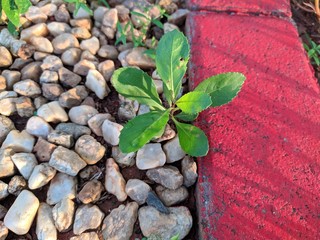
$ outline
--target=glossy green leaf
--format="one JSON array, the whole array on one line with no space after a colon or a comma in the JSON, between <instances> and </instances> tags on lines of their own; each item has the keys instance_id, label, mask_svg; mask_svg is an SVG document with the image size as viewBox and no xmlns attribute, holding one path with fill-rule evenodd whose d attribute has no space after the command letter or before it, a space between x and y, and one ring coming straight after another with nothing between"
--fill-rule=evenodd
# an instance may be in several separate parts
<instances>
[{"instance_id":1,"label":"glossy green leaf","mask_svg":"<svg viewBox=\"0 0 320 240\"><path fill-rule=\"evenodd\" d=\"M201 156L205 156L208 152L209 147L208 140L204 132L200 129L190 124L182 123L178 122L177 120L173 118L173 120L177 128L179 140L181 146L184 151L191 156L197 157Z\"/></svg>"},{"instance_id":2,"label":"glossy green leaf","mask_svg":"<svg viewBox=\"0 0 320 240\"><path fill-rule=\"evenodd\" d=\"M172 239L169 240L179 240L179 233L177 234L170 238Z\"/></svg>"},{"instance_id":3,"label":"glossy green leaf","mask_svg":"<svg viewBox=\"0 0 320 240\"><path fill-rule=\"evenodd\" d=\"M153 138L160 135L164 130L169 118L170 109L163 111L152 111L143 115L139 115L127 123L122 130L120 136L120 141L119 146L121 151L124 153L134 152L141 148Z\"/></svg>"},{"instance_id":4,"label":"glossy green leaf","mask_svg":"<svg viewBox=\"0 0 320 240\"><path fill-rule=\"evenodd\" d=\"M15 26L19 26L20 24L20 14L18 8L15 4L12 4L12 1L8 0L2 0L2 7L8 18Z\"/></svg>"},{"instance_id":5,"label":"glossy green leaf","mask_svg":"<svg viewBox=\"0 0 320 240\"><path fill-rule=\"evenodd\" d=\"M243 74L235 72L231 72L229 73L225 73L213 76L208 78L199 84L193 91L201 91L206 93L211 96L212 103L211 107L219 106L223 105L229 102L236 97L242 86L246 78Z\"/></svg>"},{"instance_id":6,"label":"glossy green leaf","mask_svg":"<svg viewBox=\"0 0 320 240\"><path fill-rule=\"evenodd\" d=\"M188 42L186 38L183 33L177 30L172 31L167 33L160 39L156 52L156 69L159 75L164 83L164 92L165 96L169 103L174 102L180 91L182 84L182 79L186 72L190 49Z\"/></svg>"},{"instance_id":7,"label":"glossy green leaf","mask_svg":"<svg viewBox=\"0 0 320 240\"><path fill-rule=\"evenodd\" d=\"M148 105L151 109L155 109L164 110L165 108L163 107L155 86L154 82L150 76L141 70L139 69L128 67L124 67L126 68L121 68L115 71L113 75L111 80L112 84L119 94L129 99L133 100L137 100L139 103Z\"/></svg>"},{"instance_id":8,"label":"glossy green leaf","mask_svg":"<svg viewBox=\"0 0 320 240\"><path fill-rule=\"evenodd\" d=\"M151 58L151 59L155 60L156 55L155 54L155 49L148 49L144 51L144 54Z\"/></svg>"},{"instance_id":9,"label":"glossy green leaf","mask_svg":"<svg viewBox=\"0 0 320 240\"><path fill-rule=\"evenodd\" d=\"M16 4L19 10L20 15L21 14L26 13L31 5L32 5L30 1L28 0L15 0L15 4Z\"/></svg>"},{"instance_id":10,"label":"glossy green leaf","mask_svg":"<svg viewBox=\"0 0 320 240\"><path fill-rule=\"evenodd\" d=\"M17 27L10 21L8 21L8 25L7 26L8 30L13 36L17 37L19 34L18 30L17 32Z\"/></svg>"},{"instance_id":11,"label":"glossy green leaf","mask_svg":"<svg viewBox=\"0 0 320 240\"><path fill-rule=\"evenodd\" d=\"M191 114L196 114L202 111L207 108L212 104L210 96L207 93L203 92L194 91L186 94L181 97L176 103L176 104L184 113Z\"/></svg>"},{"instance_id":12,"label":"glossy green leaf","mask_svg":"<svg viewBox=\"0 0 320 240\"><path fill-rule=\"evenodd\" d=\"M194 121L198 116L198 114L189 114L182 112L180 112L180 113L174 116L176 118L183 121L188 122Z\"/></svg>"}]
</instances>

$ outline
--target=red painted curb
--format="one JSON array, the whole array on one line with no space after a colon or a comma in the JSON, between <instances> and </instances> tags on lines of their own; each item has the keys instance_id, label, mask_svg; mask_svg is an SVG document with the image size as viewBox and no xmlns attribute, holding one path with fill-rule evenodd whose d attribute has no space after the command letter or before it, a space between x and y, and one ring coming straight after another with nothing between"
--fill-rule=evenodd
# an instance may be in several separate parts
<instances>
[{"instance_id":1,"label":"red painted curb","mask_svg":"<svg viewBox=\"0 0 320 240\"><path fill-rule=\"evenodd\" d=\"M187 0L187 4L190 9L195 10L209 10L224 11L228 11L244 13L251 13L271 15L291 16L290 5L290 1L288 0L240 0L235 1L231 0Z\"/></svg>"},{"instance_id":2,"label":"red painted curb","mask_svg":"<svg viewBox=\"0 0 320 240\"><path fill-rule=\"evenodd\" d=\"M246 75L247 80L240 94L231 104L217 108L208 110L200 116L198 124L207 134L210 144L210 150L208 156L198 159L199 175L197 196L198 200L200 239L206 240L215 239L320 239L320 109L319 88L295 28L289 21L271 17L238 16L219 13L190 13L187 22L187 31L191 45L190 77L192 88L211 75L232 71L239 71Z\"/></svg>"}]
</instances>

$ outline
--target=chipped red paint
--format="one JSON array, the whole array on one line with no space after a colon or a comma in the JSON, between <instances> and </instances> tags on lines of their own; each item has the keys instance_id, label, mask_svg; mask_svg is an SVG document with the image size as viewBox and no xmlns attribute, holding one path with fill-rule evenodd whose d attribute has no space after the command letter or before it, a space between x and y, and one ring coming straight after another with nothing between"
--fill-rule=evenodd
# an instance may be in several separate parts
<instances>
[{"instance_id":1,"label":"chipped red paint","mask_svg":"<svg viewBox=\"0 0 320 240\"><path fill-rule=\"evenodd\" d=\"M229 11L241 13L247 13L275 15L291 16L290 5L290 0L187 0L187 4L191 10L206 10L225 11Z\"/></svg>"},{"instance_id":2,"label":"chipped red paint","mask_svg":"<svg viewBox=\"0 0 320 240\"><path fill-rule=\"evenodd\" d=\"M187 22L187 32L191 45L190 79L192 88L211 75L232 71L242 72L247 78L244 86L238 97L230 104L203 112L197 124L208 134L210 149L208 156L198 159L199 178L198 183L198 200L200 239L206 240L217 239L270 239L274 240L301 239L320 239L320 109L319 88L295 28L289 20L274 17L260 16L229 15L225 13L194 12L189 15Z\"/></svg>"}]
</instances>

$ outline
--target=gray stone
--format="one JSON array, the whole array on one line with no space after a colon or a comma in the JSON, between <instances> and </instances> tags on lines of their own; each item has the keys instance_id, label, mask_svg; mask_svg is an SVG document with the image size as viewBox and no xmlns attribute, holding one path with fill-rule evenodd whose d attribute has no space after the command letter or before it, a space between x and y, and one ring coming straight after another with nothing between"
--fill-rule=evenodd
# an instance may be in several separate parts
<instances>
[{"instance_id":1,"label":"gray stone","mask_svg":"<svg viewBox=\"0 0 320 240\"><path fill-rule=\"evenodd\" d=\"M49 53L39 52L38 51L34 53L33 56L34 60L37 61L43 61L46 57L50 55Z\"/></svg>"},{"instance_id":2,"label":"gray stone","mask_svg":"<svg viewBox=\"0 0 320 240\"><path fill-rule=\"evenodd\" d=\"M105 45L101 47L98 52L98 55L101 57L114 60L117 60L119 53L116 47L112 45Z\"/></svg>"},{"instance_id":3,"label":"gray stone","mask_svg":"<svg viewBox=\"0 0 320 240\"><path fill-rule=\"evenodd\" d=\"M58 71L59 69L63 67L63 66L62 62L60 58L54 55L50 55L43 59L43 63L41 65L41 69L43 70Z\"/></svg>"},{"instance_id":4,"label":"gray stone","mask_svg":"<svg viewBox=\"0 0 320 240\"><path fill-rule=\"evenodd\" d=\"M18 96L18 94L16 92L12 91L2 91L4 92L0 92L0 100L7 101L5 100L9 100L8 98L14 98L12 99L10 100L15 100L12 102L14 103L16 99ZM1 104L1 106L5 105L6 104ZM1 112L3 110L1 109L0 109ZM2 115L3 113L0 112Z\"/></svg>"},{"instance_id":5,"label":"gray stone","mask_svg":"<svg viewBox=\"0 0 320 240\"><path fill-rule=\"evenodd\" d=\"M148 184L141 180L137 179L129 179L126 185L125 191L129 197L140 205L144 204L146 202L148 195L148 194L151 189L151 188Z\"/></svg>"},{"instance_id":6,"label":"gray stone","mask_svg":"<svg viewBox=\"0 0 320 240\"><path fill-rule=\"evenodd\" d=\"M104 99L104 97L106 97L110 91L110 90L102 74L98 71L94 69L90 69L88 72L88 76L87 74L85 85L97 95L100 99Z\"/></svg>"},{"instance_id":7,"label":"gray stone","mask_svg":"<svg viewBox=\"0 0 320 240\"><path fill-rule=\"evenodd\" d=\"M92 26L92 20L89 18L84 18L82 19L71 19L70 21L70 25L74 27L83 27L89 30L91 30Z\"/></svg>"},{"instance_id":8,"label":"gray stone","mask_svg":"<svg viewBox=\"0 0 320 240\"><path fill-rule=\"evenodd\" d=\"M78 75L74 73L66 68L60 68L58 72L60 81L63 86L70 87L75 87L80 83L81 79L82 78Z\"/></svg>"},{"instance_id":9,"label":"gray stone","mask_svg":"<svg viewBox=\"0 0 320 240\"><path fill-rule=\"evenodd\" d=\"M87 60L93 63L94 63L95 66L97 66L99 62L99 59L88 50L84 50L81 55L81 60Z\"/></svg>"},{"instance_id":10,"label":"gray stone","mask_svg":"<svg viewBox=\"0 0 320 240\"><path fill-rule=\"evenodd\" d=\"M11 90L13 89L13 85L18 82L20 81L21 77L21 73L19 71L5 70L2 73L2 75L5 79L6 80L7 90Z\"/></svg>"},{"instance_id":11,"label":"gray stone","mask_svg":"<svg viewBox=\"0 0 320 240\"><path fill-rule=\"evenodd\" d=\"M15 103L17 112L20 117L30 117L34 115L35 109L35 108L32 101L29 97L20 97L16 99Z\"/></svg>"},{"instance_id":12,"label":"gray stone","mask_svg":"<svg viewBox=\"0 0 320 240\"><path fill-rule=\"evenodd\" d=\"M164 23L163 27L164 33L167 33L174 30L179 30L179 27L173 24L166 22L168 23Z\"/></svg>"},{"instance_id":13,"label":"gray stone","mask_svg":"<svg viewBox=\"0 0 320 240\"><path fill-rule=\"evenodd\" d=\"M79 175L81 179L85 180L85 181L98 178L102 175L102 171L98 166L94 165L89 165L84 168L84 169L80 171Z\"/></svg>"},{"instance_id":14,"label":"gray stone","mask_svg":"<svg viewBox=\"0 0 320 240\"><path fill-rule=\"evenodd\" d=\"M96 69L96 65L92 62L88 60L84 59L82 60L81 60L76 64L74 66L74 70L73 68L74 73L78 74L82 76L87 76L88 73L90 69Z\"/></svg>"},{"instance_id":15,"label":"gray stone","mask_svg":"<svg viewBox=\"0 0 320 240\"><path fill-rule=\"evenodd\" d=\"M6 47L2 46L0 46L0 67L9 67L12 63L13 59L12 61L12 56L10 52Z\"/></svg>"},{"instance_id":16,"label":"gray stone","mask_svg":"<svg viewBox=\"0 0 320 240\"><path fill-rule=\"evenodd\" d=\"M187 9L179 9L176 11L168 17L168 22L176 25L182 25L185 20L187 16L190 11Z\"/></svg>"},{"instance_id":17,"label":"gray stone","mask_svg":"<svg viewBox=\"0 0 320 240\"><path fill-rule=\"evenodd\" d=\"M5 206L0 205L0 220L4 220L3 219L7 213L8 210L4 207Z\"/></svg>"},{"instance_id":18,"label":"gray stone","mask_svg":"<svg viewBox=\"0 0 320 240\"><path fill-rule=\"evenodd\" d=\"M155 66L155 61L149 57L145 54L144 53L147 49L143 47L137 47L132 49L126 54L125 60L129 66L135 66L144 69L154 68Z\"/></svg>"},{"instance_id":19,"label":"gray stone","mask_svg":"<svg viewBox=\"0 0 320 240\"><path fill-rule=\"evenodd\" d=\"M100 226L103 219L105 215L97 206L89 204L87 204L79 207L76 212L75 216L75 220L73 226L73 230L74 234L78 235L89 229L96 229Z\"/></svg>"},{"instance_id":20,"label":"gray stone","mask_svg":"<svg viewBox=\"0 0 320 240\"><path fill-rule=\"evenodd\" d=\"M54 49L54 53L59 54L63 53L66 50L70 48L75 48L73 47L79 48L79 43L77 39L70 33L64 33L60 35L59 35L52 40L52 44Z\"/></svg>"},{"instance_id":21,"label":"gray stone","mask_svg":"<svg viewBox=\"0 0 320 240\"><path fill-rule=\"evenodd\" d=\"M175 137L175 138L169 141L163 145L163 149L166 155L166 162L168 163L172 163L176 161L180 160L185 157L186 154L181 147L180 144L178 136Z\"/></svg>"},{"instance_id":22,"label":"gray stone","mask_svg":"<svg viewBox=\"0 0 320 240\"><path fill-rule=\"evenodd\" d=\"M36 223L36 229L37 239L40 240L56 240L57 238L57 231L55 226L54 223L52 211L52 207L45 203L41 203L39 208L38 211Z\"/></svg>"},{"instance_id":23,"label":"gray stone","mask_svg":"<svg viewBox=\"0 0 320 240\"><path fill-rule=\"evenodd\" d=\"M48 102L47 99L42 96L38 96L40 97L36 97L34 100L34 105L36 109L39 109L40 107Z\"/></svg>"},{"instance_id":24,"label":"gray stone","mask_svg":"<svg viewBox=\"0 0 320 240\"><path fill-rule=\"evenodd\" d=\"M9 233L9 231L7 227L6 227L2 221L0 221L0 240L5 240L7 237Z\"/></svg>"},{"instance_id":25,"label":"gray stone","mask_svg":"<svg viewBox=\"0 0 320 240\"><path fill-rule=\"evenodd\" d=\"M86 204L90 203L94 203L100 199L101 195L101 193L104 189L104 188L101 182L97 180L92 180L87 182L78 194L78 198L82 203Z\"/></svg>"},{"instance_id":26,"label":"gray stone","mask_svg":"<svg viewBox=\"0 0 320 240\"><path fill-rule=\"evenodd\" d=\"M15 129L14 123L12 122L10 118L6 117L7 116L0 115L0 145L2 144L6 137L9 133L10 131Z\"/></svg>"},{"instance_id":27,"label":"gray stone","mask_svg":"<svg viewBox=\"0 0 320 240\"><path fill-rule=\"evenodd\" d=\"M59 79L58 73L54 71L46 70L44 71L43 71L40 77L40 84L47 83L58 83Z\"/></svg>"},{"instance_id":28,"label":"gray stone","mask_svg":"<svg viewBox=\"0 0 320 240\"><path fill-rule=\"evenodd\" d=\"M58 101L53 101L43 105L38 109L37 114L38 116L42 117L45 121L50 122L56 123L60 122L64 122L68 121L68 116L64 109L61 107Z\"/></svg>"},{"instance_id":29,"label":"gray stone","mask_svg":"<svg viewBox=\"0 0 320 240\"><path fill-rule=\"evenodd\" d=\"M70 89L66 92L62 93L60 97L59 98L59 102L62 107L71 108L77 106L79 106L84 99L88 96L88 93L86 87L82 85L80 85Z\"/></svg>"},{"instance_id":30,"label":"gray stone","mask_svg":"<svg viewBox=\"0 0 320 240\"><path fill-rule=\"evenodd\" d=\"M73 201L71 199L67 198L63 198L62 200L55 205L52 209L53 220L57 230L60 232L64 232L68 230L72 224L74 212L75 212L75 205Z\"/></svg>"},{"instance_id":31,"label":"gray stone","mask_svg":"<svg viewBox=\"0 0 320 240\"><path fill-rule=\"evenodd\" d=\"M48 16L49 17L55 16L54 15L54 14L57 10L58 9L56 4L50 3L46 3L45 5L41 6L38 5L41 12Z\"/></svg>"},{"instance_id":32,"label":"gray stone","mask_svg":"<svg viewBox=\"0 0 320 240\"><path fill-rule=\"evenodd\" d=\"M60 123L56 128L55 130L61 131L72 135L76 141L80 136L87 134L88 135L92 134L90 128L73 123Z\"/></svg>"},{"instance_id":33,"label":"gray stone","mask_svg":"<svg viewBox=\"0 0 320 240\"><path fill-rule=\"evenodd\" d=\"M52 53L53 51L53 47L51 43L47 38L43 37L38 37L34 36L30 38L30 43L34 46L36 51L47 53Z\"/></svg>"},{"instance_id":34,"label":"gray stone","mask_svg":"<svg viewBox=\"0 0 320 240\"><path fill-rule=\"evenodd\" d=\"M59 202L64 198L73 199L76 197L77 184L77 180L76 178L63 173L58 172L52 180L51 180L49 188L47 192L47 197L46 201L49 205L53 205L58 203Z\"/></svg>"},{"instance_id":35,"label":"gray stone","mask_svg":"<svg viewBox=\"0 0 320 240\"><path fill-rule=\"evenodd\" d=\"M98 113L89 119L88 124L88 125L93 132L98 136L103 136L102 129L102 125L104 121L108 119L108 120L112 121L115 119L110 115L112 114L106 113Z\"/></svg>"},{"instance_id":36,"label":"gray stone","mask_svg":"<svg viewBox=\"0 0 320 240\"><path fill-rule=\"evenodd\" d=\"M39 137L37 142L33 149L33 151L35 154L37 158L40 162L48 162L50 159L52 153L57 146L53 144L48 142L42 138L40 137Z\"/></svg>"},{"instance_id":37,"label":"gray stone","mask_svg":"<svg viewBox=\"0 0 320 240\"><path fill-rule=\"evenodd\" d=\"M35 167L32 172L28 182L28 185L29 189L36 189L41 187L45 185L50 182L52 178L56 175L56 170L47 163L42 163L42 164L35 166Z\"/></svg>"},{"instance_id":38,"label":"gray stone","mask_svg":"<svg viewBox=\"0 0 320 240\"><path fill-rule=\"evenodd\" d=\"M64 33L69 33L71 32L71 28L67 23L61 22L49 22L47 26L49 31L51 35L55 37L60 35Z\"/></svg>"},{"instance_id":39,"label":"gray stone","mask_svg":"<svg viewBox=\"0 0 320 240\"><path fill-rule=\"evenodd\" d=\"M33 80L37 82L39 79L42 73L42 71L41 66L42 62L32 62L26 65L26 66L22 68L21 73L21 78L22 80L29 79Z\"/></svg>"},{"instance_id":40,"label":"gray stone","mask_svg":"<svg viewBox=\"0 0 320 240\"><path fill-rule=\"evenodd\" d=\"M49 32L46 24L44 23L39 23L32 26L22 30L20 35L20 39L23 40L27 41L30 40L31 37L38 36L46 36Z\"/></svg>"},{"instance_id":41,"label":"gray stone","mask_svg":"<svg viewBox=\"0 0 320 240\"><path fill-rule=\"evenodd\" d=\"M81 105L72 108L69 110L69 114L70 120L74 123L81 125L86 125L88 124L88 120L95 115L98 114L98 111L94 108L90 106L85 105Z\"/></svg>"},{"instance_id":42,"label":"gray stone","mask_svg":"<svg viewBox=\"0 0 320 240\"><path fill-rule=\"evenodd\" d=\"M30 79L26 80L25 80L15 83L13 86L13 90L19 94L23 96L34 97L35 97L41 94L41 90L38 84L34 81Z\"/></svg>"},{"instance_id":43,"label":"gray stone","mask_svg":"<svg viewBox=\"0 0 320 240\"><path fill-rule=\"evenodd\" d=\"M130 238L133 233L134 223L136 222L138 213L138 204L134 202L131 202L126 205L121 205L117 208L113 209L109 215L104 219L102 227L102 231L103 239L107 240L108 239L126 240L130 239Z\"/></svg>"},{"instance_id":44,"label":"gray stone","mask_svg":"<svg viewBox=\"0 0 320 240\"><path fill-rule=\"evenodd\" d=\"M120 171L118 166L112 158L108 158L106 164L105 187L108 192L116 196L118 200L118 201L122 202L126 200L127 196L125 189L126 183Z\"/></svg>"},{"instance_id":45,"label":"gray stone","mask_svg":"<svg viewBox=\"0 0 320 240\"><path fill-rule=\"evenodd\" d=\"M21 132L20 132L17 130L12 130L7 136L1 147L1 148L5 149L6 148L10 148L15 152L31 152L33 148L35 140L33 136L32 136L24 130Z\"/></svg>"},{"instance_id":46,"label":"gray stone","mask_svg":"<svg viewBox=\"0 0 320 240\"><path fill-rule=\"evenodd\" d=\"M52 127L43 119L42 118L37 116L34 116L30 118L29 119L26 126L26 131L30 134L35 136L44 138L46 139L48 135L52 131L53 131Z\"/></svg>"},{"instance_id":47,"label":"gray stone","mask_svg":"<svg viewBox=\"0 0 320 240\"><path fill-rule=\"evenodd\" d=\"M8 188L8 184L7 184L4 182L0 180L0 201L4 199L8 196L9 196Z\"/></svg>"},{"instance_id":48,"label":"gray stone","mask_svg":"<svg viewBox=\"0 0 320 240\"><path fill-rule=\"evenodd\" d=\"M116 29L116 25L118 21L118 13L117 9L114 8L107 10L103 17L102 23L102 27L101 29L106 35L109 39L113 39L115 35Z\"/></svg>"},{"instance_id":49,"label":"gray stone","mask_svg":"<svg viewBox=\"0 0 320 240\"><path fill-rule=\"evenodd\" d=\"M8 185L8 192L13 195L18 196L21 192L23 190L27 188L27 183L24 177L16 175L17 176L12 177Z\"/></svg>"},{"instance_id":50,"label":"gray stone","mask_svg":"<svg viewBox=\"0 0 320 240\"><path fill-rule=\"evenodd\" d=\"M159 197L165 205L169 207L170 206L175 205L187 199L188 197L188 191L186 187L182 186L175 190L168 189L163 187L163 186L160 185L156 187L156 192Z\"/></svg>"},{"instance_id":51,"label":"gray stone","mask_svg":"<svg viewBox=\"0 0 320 240\"><path fill-rule=\"evenodd\" d=\"M159 198L153 191L149 191L148 194L148 198L147 196L146 202L148 206L151 206L157 209L157 211L158 211L165 214L169 214L169 210L162 202Z\"/></svg>"},{"instance_id":52,"label":"gray stone","mask_svg":"<svg viewBox=\"0 0 320 240\"><path fill-rule=\"evenodd\" d=\"M103 76L106 81L109 81L112 75L115 70L115 65L113 61L111 60L107 60L102 62L98 65L98 69L99 71Z\"/></svg>"},{"instance_id":53,"label":"gray stone","mask_svg":"<svg viewBox=\"0 0 320 240\"><path fill-rule=\"evenodd\" d=\"M25 66L30 63L33 62L33 59L29 58L28 59L16 58L13 63L10 67L11 70L20 70Z\"/></svg>"},{"instance_id":54,"label":"gray stone","mask_svg":"<svg viewBox=\"0 0 320 240\"><path fill-rule=\"evenodd\" d=\"M14 155L15 154L13 150L9 148L5 149L0 149L0 178L6 177L14 175L15 171L15 167L13 162L11 158L13 154Z\"/></svg>"},{"instance_id":55,"label":"gray stone","mask_svg":"<svg viewBox=\"0 0 320 240\"><path fill-rule=\"evenodd\" d=\"M11 206L7 214L4 219L5 226L13 232L18 235L23 235L27 233L30 229L39 207L39 201L35 195L31 192L27 190L23 190L19 195Z\"/></svg>"},{"instance_id":56,"label":"gray stone","mask_svg":"<svg viewBox=\"0 0 320 240\"><path fill-rule=\"evenodd\" d=\"M136 164L139 169L142 170L150 169L162 166L166 163L166 158L165 154L162 149L160 143L149 143L144 146L140 149L138 150L136 160Z\"/></svg>"},{"instance_id":57,"label":"gray stone","mask_svg":"<svg viewBox=\"0 0 320 240\"><path fill-rule=\"evenodd\" d=\"M100 47L100 43L98 38L94 36L89 39L83 40L81 41L80 48L83 50L87 50L94 55L97 53Z\"/></svg>"},{"instance_id":58,"label":"gray stone","mask_svg":"<svg viewBox=\"0 0 320 240\"><path fill-rule=\"evenodd\" d=\"M81 27L71 28L71 33L78 39L89 39L91 36L91 34L88 29ZM81 42L80 46L81 48L81 44L82 44Z\"/></svg>"},{"instance_id":59,"label":"gray stone","mask_svg":"<svg viewBox=\"0 0 320 240\"><path fill-rule=\"evenodd\" d=\"M42 95L47 99L51 101L53 101L58 100L60 96L64 91L64 90L59 84L51 83L46 83L42 84Z\"/></svg>"},{"instance_id":60,"label":"gray stone","mask_svg":"<svg viewBox=\"0 0 320 240\"><path fill-rule=\"evenodd\" d=\"M39 8L35 6L30 6L27 12L25 13L25 17L30 21L34 23L42 23L46 22L48 16L41 12Z\"/></svg>"},{"instance_id":61,"label":"gray stone","mask_svg":"<svg viewBox=\"0 0 320 240\"><path fill-rule=\"evenodd\" d=\"M7 86L6 79L2 76L0 76L0 92L5 91L7 90Z\"/></svg>"},{"instance_id":62,"label":"gray stone","mask_svg":"<svg viewBox=\"0 0 320 240\"><path fill-rule=\"evenodd\" d=\"M157 142L161 142L166 141L172 139L176 136L176 132L171 128L169 124L167 124L165 128L164 132L161 137L158 138L153 141Z\"/></svg>"},{"instance_id":63,"label":"gray stone","mask_svg":"<svg viewBox=\"0 0 320 240\"><path fill-rule=\"evenodd\" d=\"M94 11L93 16L95 21L100 22L100 24L103 20L104 15L108 10L108 8L103 6L98 6Z\"/></svg>"},{"instance_id":64,"label":"gray stone","mask_svg":"<svg viewBox=\"0 0 320 240\"><path fill-rule=\"evenodd\" d=\"M193 158L189 156L185 156L181 163L181 170L184 180L183 184L187 187L189 187L193 185L196 181L198 176L197 171L197 165L193 159Z\"/></svg>"},{"instance_id":65,"label":"gray stone","mask_svg":"<svg viewBox=\"0 0 320 240\"><path fill-rule=\"evenodd\" d=\"M73 136L74 135L63 132L55 130L49 134L48 137L48 141L57 145L60 145L67 148L71 148L74 144L74 141Z\"/></svg>"},{"instance_id":66,"label":"gray stone","mask_svg":"<svg viewBox=\"0 0 320 240\"><path fill-rule=\"evenodd\" d=\"M58 146L53 152L49 161L50 166L54 167L56 169L61 172L68 174L72 176L76 176L80 170L84 168L87 164L86 163L78 154L73 151L68 149L61 146Z\"/></svg>"},{"instance_id":67,"label":"gray stone","mask_svg":"<svg viewBox=\"0 0 320 240\"><path fill-rule=\"evenodd\" d=\"M61 22L65 22L65 23L69 22L70 18L71 18L68 10L65 4L61 4L63 5L60 5L58 9L55 13L54 16L56 21Z\"/></svg>"},{"instance_id":68,"label":"gray stone","mask_svg":"<svg viewBox=\"0 0 320 240\"><path fill-rule=\"evenodd\" d=\"M183 176L182 176L177 168L173 166L163 166L165 167L161 167L153 169L148 170L146 174L147 174L148 178L158 183L167 188L174 190L180 187L183 183Z\"/></svg>"},{"instance_id":69,"label":"gray stone","mask_svg":"<svg viewBox=\"0 0 320 240\"><path fill-rule=\"evenodd\" d=\"M85 232L87 233L83 233L78 236L71 237L70 240L99 240L99 237L97 233L95 232Z\"/></svg>"},{"instance_id":70,"label":"gray stone","mask_svg":"<svg viewBox=\"0 0 320 240\"><path fill-rule=\"evenodd\" d=\"M119 166L124 167L129 167L134 165L135 164L135 160L136 154L135 152L127 153L122 153L119 147L115 146L113 147L112 148L112 156Z\"/></svg>"},{"instance_id":71,"label":"gray stone","mask_svg":"<svg viewBox=\"0 0 320 240\"><path fill-rule=\"evenodd\" d=\"M119 139L120 133L123 128L123 126L117 123L109 121L110 120L105 120L102 126L102 129L104 140L108 143L114 146L118 145L119 143Z\"/></svg>"},{"instance_id":72,"label":"gray stone","mask_svg":"<svg viewBox=\"0 0 320 240\"><path fill-rule=\"evenodd\" d=\"M81 49L75 48L70 48L62 53L61 58L62 62L67 65L72 66L73 66L78 62L80 61L81 51L82 53Z\"/></svg>"},{"instance_id":73,"label":"gray stone","mask_svg":"<svg viewBox=\"0 0 320 240\"><path fill-rule=\"evenodd\" d=\"M0 114L5 116L9 116L13 115L16 111L16 106L15 101L16 103L16 98L5 98L0 100L0 106L3 106L0 109ZM4 93L6 92L1 92Z\"/></svg>"},{"instance_id":74,"label":"gray stone","mask_svg":"<svg viewBox=\"0 0 320 240\"><path fill-rule=\"evenodd\" d=\"M25 179L29 179L30 176L35 166L38 164L35 156L31 153L15 153L11 158L17 168L21 174Z\"/></svg>"},{"instance_id":75,"label":"gray stone","mask_svg":"<svg viewBox=\"0 0 320 240\"><path fill-rule=\"evenodd\" d=\"M147 206L139 209L138 216L141 230L144 236L148 237L151 235L155 235L160 237L160 239L166 240L170 240L172 236L179 235L179 239L183 239L189 232L192 226L192 221L193 223L192 217L187 207L173 207L169 208L170 214L165 214L158 211L153 207Z\"/></svg>"},{"instance_id":76,"label":"gray stone","mask_svg":"<svg viewBox=\"0 0 320 240\"><path fill-rule=\"evenodd\" d=\"M99 143L96 139L89 135L82 135L77 141L75 145L75 150L86 163L91 165L95 164L103 158L106 151L106 148Z\"/></svg>"}]
</instances>

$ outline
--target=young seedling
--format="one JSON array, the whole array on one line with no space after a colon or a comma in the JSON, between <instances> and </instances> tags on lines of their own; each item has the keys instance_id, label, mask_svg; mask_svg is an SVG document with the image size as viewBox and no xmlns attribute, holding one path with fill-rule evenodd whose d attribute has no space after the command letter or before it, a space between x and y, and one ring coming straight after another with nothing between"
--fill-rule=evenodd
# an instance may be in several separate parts
<instances>
[{"instance_id":1,"label":"young seedling","mask_svg":"<svg viewBox=\"0 0 320 240\"><path fill-rule=\"evenodd\" d=\"M139 69L129 67L121 68L115 71L112 77L111 81L115 89L123 96L132 100L136 100L141 104L145 104L149 106L151 112L140 115L129 121L124 127L120 135L120 150L125 153L134 152L141 148L152 139L159 137L163 134L166 124L171 120L175 124L182 149L188 154L192 156L203 156L207 154L209 147L207 138L202 130L188 123L196 119L199 113L209 107L220 106L229 102L238 94L246 78L240 73L226 73L214 76L205 80L192 91L180 97L182 86L182 80L186 72L189 58L189 45L186 38L181 32L174 30L164 35L159 42L156 51L156 69L163 82L165 105L161 100L156 90L156 87L151 77L146 73Z\"/></svg>"},{"instance_id":2,"label":"young seedling","mask_svg":"<svg viewBox=\"0 0 320 240\"><path fill-rule=\"evenodd\" d=\"M311 39L308 35L307 38L308 42L309 40L310 48L308 45L304 43L303 45L306 51L307 51L308 57L312 60L314 60L314 63L318 66L320 65L320 61L319 57L320 53L320 45L318 45L313 41Z\"/></svg>"}]
</instances>

